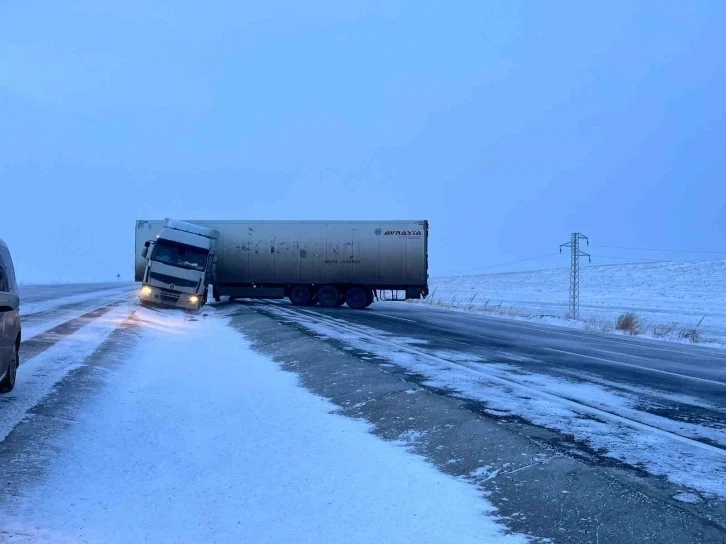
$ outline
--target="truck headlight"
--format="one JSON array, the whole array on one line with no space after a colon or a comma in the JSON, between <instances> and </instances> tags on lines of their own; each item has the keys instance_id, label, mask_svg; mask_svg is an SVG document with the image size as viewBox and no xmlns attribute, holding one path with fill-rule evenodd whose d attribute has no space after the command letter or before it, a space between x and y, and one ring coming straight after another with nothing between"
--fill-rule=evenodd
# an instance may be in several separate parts
<instances>
[{"instance_id":1,"label":"truck headlight","mask_svg":"<svg viewBox=\"0 0 726 544\"><path fill-rule=\"evenodd\" d=\"M199 297L197 296L190 296L189 298L189 302L193 304L195 304L199 302Z\"/></svg>"},{"instance_id":2,"label":"truck headlight","mask_svg":"<svg viewBox=\"0 0 726 544\"><path fill-rule=\"evenodd\" d=\"M148 286L144 286L143 288L142 286L141 293L143 295L148 296L152 294L152 289Z\"/></svg>"}]
</instances>

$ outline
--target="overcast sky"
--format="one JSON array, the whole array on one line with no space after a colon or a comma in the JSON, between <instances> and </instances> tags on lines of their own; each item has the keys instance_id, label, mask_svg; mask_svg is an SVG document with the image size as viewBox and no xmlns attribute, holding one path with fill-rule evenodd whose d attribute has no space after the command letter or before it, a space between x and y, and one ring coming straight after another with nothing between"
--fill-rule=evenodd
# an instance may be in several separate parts
<instances>
[{"instance_id":1,"label":"overcast sky","mask_svg":"<svg viewBox=\"0 0 726 544\"><path fill-rule=\"evenodd\" d=\"M492 266L555 253L572 231L583 231L595 245L726 251L726 62L726 1L527 2L480 0L453 2L352 1L156 2L151 0L55 2L0 0L0 236L11 246L22 281L132 279L134 222L137 218L282 219L428 219L431 223L431 273L567 266L567 256L557 256L501 267ZM592 247L597 263L629 261L602 258L705 258L719 254L662 253Z\"/></svg>"}]
</instances>

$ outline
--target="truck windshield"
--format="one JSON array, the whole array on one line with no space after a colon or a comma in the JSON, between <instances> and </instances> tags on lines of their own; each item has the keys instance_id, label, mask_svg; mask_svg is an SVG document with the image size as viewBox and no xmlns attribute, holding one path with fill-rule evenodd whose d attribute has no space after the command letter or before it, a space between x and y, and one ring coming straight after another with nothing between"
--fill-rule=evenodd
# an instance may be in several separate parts
<instances>
[{"instance_id":1,"label":"truck windshield","mask_svg":"<svg viewBox=\"0 0 726 544\"><path fill-rule=\"evenodd\" d=\"M163 263L172 266L201 271L205 271L208 252L208 250L175 242L162 239L158 239L155 244L151 256L151 260Z\"/></svg>"}]
</instances>

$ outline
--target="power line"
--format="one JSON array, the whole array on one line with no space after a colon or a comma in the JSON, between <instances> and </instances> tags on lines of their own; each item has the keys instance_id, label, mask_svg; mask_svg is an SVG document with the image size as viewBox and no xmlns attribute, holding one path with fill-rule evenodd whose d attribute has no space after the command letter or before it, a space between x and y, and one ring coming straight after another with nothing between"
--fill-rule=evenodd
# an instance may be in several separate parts
<instances>
[{"instance_id":1,"label":"power line","mask_svg":"<svg viewBox=\"0 0 726 544\"><path fill-rule=\"evenodd\" d=\"M602 255L597 254L591 256L593 257L605 259L616 259L633 261L644 262L677 262L675 261L666 261L660 260L646 259L630 257L612 256Z\"/></svg>"},{"instance_id":2,"label":"power line","mask_svg":"<svg viewBox=\"0 0 726 544\"><path fill-rule=\"evenodd\" d=\"M481 271L529 262L545 259L561 255L558 253L548 254L501 263L465 269L460 269L438 273L435 275L451 275L462 274ZM633 257L614 256L597 254L593 254L592 258L610 259L623 260L648 263L665 262L678 262L675 261L648 259ZM592 247L609 247L613 248L615 246L599 246L593 245Z\"/></svg>"},{"instance_id":3,"label":"power line","mask_svg":"<svg viewBox=\"0 0 726 544\"><path fill-rule=\"evenodd\" d=\"M559 253L553 253L549 254L533 257L502 263L489 265L481 267L475 267L470 269L454 271L449 273L463 272L468 271L477 271L486 270L494 268L498 268L506 266L539 260L554 257L559 255Z\"/></svg>"},{"instance_id":4,"label":"power line","mask_svg":"<svg viewBox=\"0 0 726 544\"><path fill-rule=\"evenodd\" d=\"M522 259L517 260L499 264L490 265L483 267L479 267L479 269L485 269L494 268L516 264L538 260L551 257L557 256L559 254L553 253L549 254L543 255L540 256Z\"/></svg>"},{"instance_id":5,"label":"power line","mask_svg":"<svg viewBox=\"0 0 726 544\"><path fill-rule=\"evenodd\" d=\"M688 253L723 254L721 255L726 255L726 251L715 251L707 250L703 251L699 250L690 250L668 249L645 248L629 247L616 246L602 245L594 245L591 247L597 248L618 249L627 250L646 251L665 252Z\"/></svg>"},{"instance_id":6,"label":"power line","mask_svg":"<svg viewBox=\"0 0 726 544\"><path fill-rule=\"evenodd\" d=\"M462 269L446 272L442 272L440 275L465 273L483 271L514 265L551 258L559 255L559 253L550 253L516 260L477 267ZM726 252L666 249L642 248L618 246L600 245L592 245L593 248L605 248L631 250L653 251L674 252L697 253L726 254ZM642 259L641 258L603 255L592 255L599 258L646 262L663 262L662 260Z\"/></svg>"}]
</instances>

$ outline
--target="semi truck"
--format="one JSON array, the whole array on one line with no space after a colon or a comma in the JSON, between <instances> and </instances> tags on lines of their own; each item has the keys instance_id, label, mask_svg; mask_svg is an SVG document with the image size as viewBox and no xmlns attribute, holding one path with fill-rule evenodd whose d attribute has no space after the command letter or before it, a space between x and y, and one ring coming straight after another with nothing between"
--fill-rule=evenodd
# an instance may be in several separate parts
<instances>
[{"instance_id":1,"label":"semi truck","mask_svg":"<svg viewBox=\"0 0 726 544\"><path fill-rule=\"evenodd\" d=\"M176 222L168 220L137 220L135 281L142 282L141 299L147 303L186 307L207 302L210 286L214 300L245 298L279 299L286 298L295 306L320 305L324 307L335 307L345 304L354 309L366 308L377 298L402 300L424 298L428 295L428 221L289 221L187 220ZM176 230L167 225L177 223L196 227L214 235L196 233L198 237L215 241L205 246L192 246L199 249L194 276L189 273L188 263L181 261L156 263L159 255L150 246L177 247L182 252L189 251L190 238L179 239Z\"/></svg>"}]
</instances>

